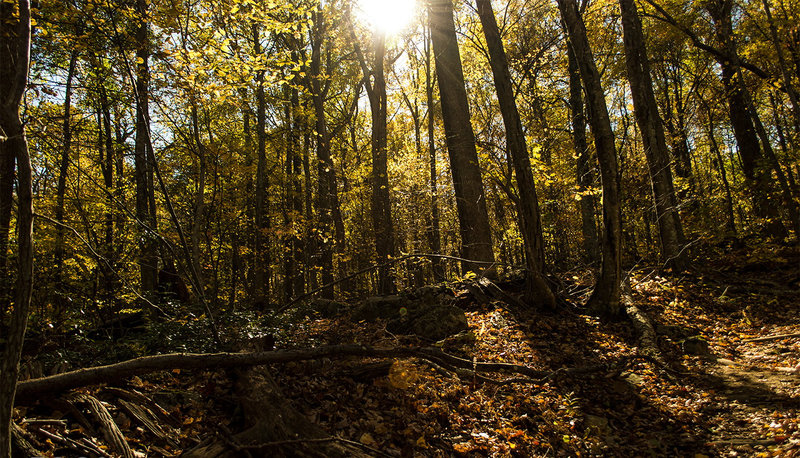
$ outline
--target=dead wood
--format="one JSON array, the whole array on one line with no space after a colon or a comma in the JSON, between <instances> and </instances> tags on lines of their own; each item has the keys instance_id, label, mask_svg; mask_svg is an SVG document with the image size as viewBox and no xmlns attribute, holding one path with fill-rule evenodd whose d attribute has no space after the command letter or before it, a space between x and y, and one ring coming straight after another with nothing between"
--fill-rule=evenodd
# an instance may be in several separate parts
<instances>
[{"instance_id":1,"label":"dead wood","mask_svg":"<svg viewBox=\"0 0 800 458\"><path fill-rule=\"evenodd\" d=\"M78 394L70 397L76 401L83 402L87 404L92 415L101 425L101 430L106 441L114 451L126 458L136 458L125 438L106 407L96 398L92 396L84 394Z\"/></svg>"},{"instance_id":2,"label":"dead wood","mask_svg":"<svg viewBox=\"0 0 800 458\"><path fill-rule=\"evenodd\" d=\"M179 444L170 438L164 430L158 423L154 413L151 412L148 408L119 398L119 402L122 407L130 416L141 424L149 433L157 438L163 443L169 444L173 449L178 448Z\"/></svg>"},{"instance_id":3,"label":"dead wood","mask_svg":"<svg viewBox=\"0 0 800 458\"><path fill-rule=\"evenodd\" d=\"M479 372L502 372L522 375L535 379L549 376L554 372L533 369L527 366L507 363L489 362L476 362L450 355L435 347L412 347L374 348L358 345L336 345L308 349L245 353L224 353L202 354L180 353L142 357L110 365L87 368L41 378L19 382L17 389L17 403L23 405L44 396L52 396L74 388L116 381L157 371L177 369L214 369L255 366L306 360L352 356L382 358L400 358L415 357L464 369L469 369ZM598 365L558 370L565 375L580 375L601 370L604 366Z\"/></svg>"},{"instance_id":4,"label":"dead wood","mask_svg":"<svg viewBox=\"0 0 800 458\"><path fill-rule=\"evenodd\" d=\"M161 421L171 426L176 428L181 426L181 421L177 418L169 413L164 408L149 397L133 389L127 390L116 387L107 387L103 390L120 398L122 398L145 407Z\"/></svg>"},{"instance_id":5,"label":"dead wood","mask_svg":"<svg viewBox=\"0 0 800 458\"><path fill-rule=\"evenodd\" d=\"M745 339L742 341L746 343L757 342L763 342L776 340L780 340L790 338L795 338L800 337L800 333L791 333L789 334L775 335L749 339Z\"/></svg>"},{"instance_id":6,"label":"dead wood","mask_svg":"<svg viewBox=\"0 0 800 458\"><path fill-rule=\"evenodd\" d=\"M28 458L37 457L41 455L29 442L26 438L25 432L18 426L12 422L11 425L12 451L13 456L18 456Z\"/></svg>"},{"instance_id":7,"label":"dead wood","mask_svg":"<svg viewBox=\"0 0 800 458\"><path fill-rule=\"evenodd\" d=\"M632 295L632 290L629 276L627 276L622 283L621 294L622 303L626 309L627 315L639 337L640 352L656 361L661 366L668 367L663 357L657 342L657 335L652 322L646 314L635 305Z\"/></svg>"}]
</instances>

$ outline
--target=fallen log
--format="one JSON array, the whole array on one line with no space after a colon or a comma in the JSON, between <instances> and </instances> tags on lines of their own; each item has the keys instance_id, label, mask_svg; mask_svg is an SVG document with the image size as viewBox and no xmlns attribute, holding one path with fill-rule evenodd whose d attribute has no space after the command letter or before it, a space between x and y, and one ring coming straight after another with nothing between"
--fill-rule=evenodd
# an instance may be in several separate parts
<instances>
[{"instance_id":1,"label":"fallen log","mask_svg":"<svg viewBox=\"0 0 800 458\"><path fill-rule=\"evenodd\" d=\"M463 369L468 369L478 372L504 372L527 376L534 379L550 377L555 371L536 370L527 366L500 362L476 362L448 354L435 347L411 347L375 348L359 345L335 345L306 349L243 353L218 353L208 354L176 353L141 357L109 365L86 368L45 377L19 382L17 386L16 404L21 405L32 402L43 396L54 396L65 391L75 388L112 382L157 371L179 369L185 370L196 369L213 369L247 367L325 358L359 357L382 358L403 358L414 357ZM604 365L559 369L560 374L579 375L603 370Z\"/></svg>"},{"instance_id":2,"label":"fallen log","mask_svg":"<svg viewBox=\"0 0 800 458\"><path fill-rule=\"evenodd\" d=\"M756 338L745 339L741 342L749 343L756 342L762 342L776 340L780 340L790 338L795 338L800 337L800 333L791 333L789 334L775 335L767 336Z\"/></svg>"}]
</instances>

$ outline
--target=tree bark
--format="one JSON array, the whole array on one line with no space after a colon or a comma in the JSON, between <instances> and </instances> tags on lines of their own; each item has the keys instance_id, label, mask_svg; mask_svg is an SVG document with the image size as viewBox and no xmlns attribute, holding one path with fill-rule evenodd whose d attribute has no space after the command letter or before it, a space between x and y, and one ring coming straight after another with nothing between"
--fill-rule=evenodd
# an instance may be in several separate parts
<instances>
[{"instance_id":1,"label":"tree bark","mask_svg":"<svg viewBox=\"0 0 800 458\"><path fill-rule=\"evenodd\" d=\"M601 81L588 40L585 27L575 0L558 0L560 12L567 29L568 45L573 47L584 86L589 117L600 167L603 196L603 221L604 229L601 247L602 251L602 260L599 276L592 294L587 304L590 310L601 315L616 316L624 312L620 304L621 258L622 231L617 158L615 142Z\"/></svg>"},{"instance_id":2,"label":"tree bark","mask_svg":"<svg viewBox=\"0 0 800 458\"><path fill-rule=\"evenodd\" d=\"M774 202L770 197L772 193L770 166L761 149L753 118L748 106L749 92L743 81L741 73L741 64L733 34L732 17L733 0L714 0L705 5L715 23L715 31L717 38L723 47L724 56L717 59L722 71L722 82L726 92L730 119L742 164L742 169L752 195L752 205L755 215L762 220L768 236L781 239L787 236L786 229L780 220L780 213Z\"/></svg>"},{"instance_id":3,"label":"tree bark","mask_svg":"<svg viewBox=\"0 0 800 458\"><path fill-rule=\"evenodd\" d=\"M331 153L330 139L325 111L325 101L327 94L327 85L323 85L322 60L322 48L326 33L326 24L323 11L319 10L313 13L312 39L311 40L312 52L310 68L311 94L315 116L317 171L318 176L317 189L316 208L322 233L315 239L318 245L319 261L322 277L322 284L333 283L334 275L333 260L334 246L330 241L335 230L334 223L334 211L338 205L338 200L335 171ZM326 299L334 299L334 288L328 288L322 291L322 297Z\"/></svg>"},{"instance_id":4,"label":"tree bark","mask_svg":"<svg viewBox=\"0 0 800 458\"><path fill-rule=\"evenodd\" d=\"M543 277L544 261L544 246L539 206L529 154L522 125L516 103L508 63L499 30L490 0L476 0L477 7L489 53L490 62L501 113L506 130L506 143L512 160L519 193L518 210L528 273L526 299L536 306L547 309L555 308L555 297Z\"/></svg>"},{"instance_id":5,"label":"tree bark","mask_svg":"<svg viewBox=\"0 0 800 458\"><path fill-rule=\"evenodd\" d=\"M29 0L0 3L0 49L4 50L4 58L0 60L0 141L3 155L15 157L17 167L17 273L15 298L5 347L0 358L0 458L11 458L11 431L12 415L19 372L19 363L27 325L33 282L33 255L32 232L33 222L32 189L32 175L30 159L24 125L21 121L19 110L27 84L30 59L31 27L31 15ZM0 202L2 206L11 206L11 202ZM4 157L3 162L8 164L9 157ZM11 196L0 195L0 200Z\"/></svg>"},{"instance_id":6,"label":"tree bark","mask_svg":"<svg viewBox=\"0 0 800 458\"><path fill-rule=\"evenodd\" d=\"M366 86L372 114L372 139L371 143L372 159L372 216L376 250L378 263L382 265L394 254L395 245L391 209L388 175L387 120L387 98L385 76L385 33L376 31L373 40L373 62L371 71L372 83L369 82L369 73L364 62ZM395 289L391 276L391 272L388 267L378 268L378 294L384 295L393 293Z\"/></svg>"},{"instance_id":7,"label":"tree bark","mask_svg":"<svg viewBox=\"0 0 800 458\"><path fill-rule=\"evenodd\" d=\"M158 261L156 237L154 233L157 229L155 217L153 179L153 165L148 159L149 137L149 71L148 4L147 0L137 0L137 14L140 22L135 31L136 49L136 79L135 83L136 109L136 132L134 154L136 194L136 218L147 226L141 235L142 240L139 261L142 295L149 299L154 298L158 281Z\"/></svg>"},{"instance_id":8,"label":"tree bark","mask_svg":"<svg viewBox=\"0 0 800 458\"><path fill-rule=\"evenodd\" d=\"M683 271L687 266L687 258L683 251L682 230L680 217L677 210L677 199L675 194L668 151L663 128L654 93L642 27L634 0L619 0L622 19L627 70L634 106L635 116L639 126L648 166L660 236L662 261L677 271Z\"/></svg>"},{"instance_id":9,"label":"tree bark","mask_svg":"<svg viewBox=\"0 0 800 458\"><path fill-rule=\"evenodd\" d=\"M425 84L427 111L427 135L429 162L429 184L431 204L431 223L428 233L429 244L432 253L437 254L441 252L440 216L439 214L437 160L435 138L435 123L434 76L432 72L431 30L429 25L425 30L424 44L425 60ZM444 280L444 272L440 259L435 259L431 261L434 281L438 283Z\"/></svg>"},{"instance_id":10,"label":"tree bark","mask_svg":"<svg viewBox=\"0 0 800 458\"><path fill-rule=\"evenodd\" d=\"M480 168L477 154L474 134L471 123L463 72L456 34L451 0L431 0L429 8L430 24L446 139L452 174L461 239L461 257L471 260L486 262L494 262L494 257L490 225ZM476 263L463 262L462 266L465 272L471 271L482 272L487 266Z\"/></svg>"},{"instance_id":11,"label":"tree bark","mask_svg":"<svg viewBox=\"0 0 800 458\"><path fill-rule=\"evenodd\" d=\"M266 140L266 98L264 84L264 70L259 70L256 75L256 87L257 107L256 118L257 162L255 200L254 256L253 293L256 300L261 301L268 297L270 292L271 262L269 239L270 222L269 217L269 201L267 195L269 184L267 173ZM252 28L253 33L254 53L258 57L262 52L259 26L254 24Z\"/></svg>"},{"instance_id":12,"label":"tree bark","mask_svg":"<svg viewBox=\"0 0 800 458\"><path fill-rule=\"evenodd\" d=\"M775 49L782 78L786 93L788 94L792 109L792 116L795 134L800 136L800 103L797 92L791 82L791 76L779 38L777 28L774 21L769 4L769 0L762 0L762 2L769 27L771 40Z\"/></svg>"},{"instance_id":13,"label":"tree bark","mask_svg":"<svg viewBox=\"0 0 800 458\"><path fill-rule=\"evenodd\" d=\"M567 45L570 96L569 100L573 142L577 157L576 166L583 239L584 258L589 264L594 264L600 261L600 251L595 214L597 199L593 192L595 177L594 171L591 165L592 158L586 136L586 121L584 110L583 90L580 78L580 72L573 48Z\"/></svg>"},{"instance_id":14,"label":"tree bark","mask_svg":"<svg viewBox=\"0 0 800 458\"><path fill-rule=\"evenodd\" d=\"M71 149L72 137L71 106L73 87L73 80L77 63L78 52L75 48L71 53L69 63L65 88L64 105L64 115L62 135L62 151L59 166L59 174L57 184L55 214L55 219L63 225L56 225L56 231L54 251L54 265L56 272L56 282L60 284L62 273L62 266L64 255L64 204Z\"/></svg>"},{"instance_id":15,"label":"tree bark","mask_svg":"<svg viewBox=\"0 0 800 458\"><path fill-rule=\"evenodd\" d=\"M199 125L197 103L192 94L191 109L192 133L195 152L197 156L197 180L194 201L194 214L192 223L191 242L192 263L198 279L198 283L197 288L205 290L205 285L201 260L202 256L200 242L204 219L205 207L205 195L206 165L207 161L206 154L206 147L201 139Z\"/></svg>"}]
</instances>

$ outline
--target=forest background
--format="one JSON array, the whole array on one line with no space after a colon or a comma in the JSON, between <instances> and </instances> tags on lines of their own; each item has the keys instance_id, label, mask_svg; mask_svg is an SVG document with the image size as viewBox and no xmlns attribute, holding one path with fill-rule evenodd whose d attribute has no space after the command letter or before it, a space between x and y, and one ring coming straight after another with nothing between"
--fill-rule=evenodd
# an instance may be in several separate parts
<instances>
[{"instance_id":1,"label":"forest background","mask_svg":"<svg viewBox=\"0 0 800 458\"><path fill-rule=\"evenodd\" d=\"M791 0L681 2L668 0L573 1L432 2L417 6L411 23L401 30L387 31L365 19L358 4L348 1L74 1L4 2L0 6L3 23L3 139L0 146L0 304L5 332L3 405L10 408L24 329L40 335L76 333L144 312L150 320L190 328L203 338L191 350L219 349L232 328L316 294L327 299L357 299L450 280L525 270L524 302L547 310L559 308L562 279L589 268L598 272L588 308L605 316L621 315L620 286L625 270L646 265L668 274L691 270L712 248L766 242L794 244L800 231L800 148L798 5ZM30 70L24 62L26 20L30 20ZM33 246L25 234L32 223Z\"/></svg>"}]
</instances>

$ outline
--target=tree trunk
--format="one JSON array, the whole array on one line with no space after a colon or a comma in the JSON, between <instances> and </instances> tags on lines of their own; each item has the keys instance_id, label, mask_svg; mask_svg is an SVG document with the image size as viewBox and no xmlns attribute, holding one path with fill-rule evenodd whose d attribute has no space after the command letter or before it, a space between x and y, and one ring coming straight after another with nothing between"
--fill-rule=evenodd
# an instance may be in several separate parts
<instances>
[{"instance_id":1,"label":"tree trunk","mask_svg":"<svg viewBox=\"0 0 800 458\"><path fill-rule=\"evenodd\" d=\"M636 119L641 132L642 140L648 165L660 237L662 261L677 271L683 271L687 266L687 259L683 251L681 236L683 232L677 208L677 203L670 166L669 153L665 139L662 121L659 115L651 79L650 70L641 24L634 0L619 0L622 19L627 70L633 100Z\"/></svg>"},{"instance_id":2,"label":"tree trunk","mask_svg":"<svg viewBox=\"0 0 800 458\"><path fill-rule=\"evenodd\" d=\"M285 245L284 272L285 270L284 291L285 302L302 293L304 288L303 276L300 270L302 259L301 241L298 231L303 210L302 205L302 189L300 179L301 170L300 139L300 132L304 132L307 128L305 118L301 113L302 108L300 105L298 92L296 88L291 89L288 119L290 132L286 152L285 173L287 178L286 191L286 209L288 230L284 241Z\"/></svg>"},{"instance_id":3,"label":"tree trunk","mask_svg":"<svg viewBox=\"0 0 800 458\"><path fill-rule=\"evenodd\" d=\"M603 216L602 261L599 277L587 305L593 312L609 316L617 316L623 312L620 302L621 258L622 230L617 159L615 142L601 81L588 40L585 28L575 0L558 0L559 9L567 29L568 45L572 46L584 85L589 120L594 138L600 168L603 194Z\"/></svg>"},{"instance_id":4,"label":"tree trunk","mask_svg":"<svg viewBox=\"0 0 800 458\"><path fill-rule=\"evenodd\" d=\"M438 192L437 158L436 160L435 129L434 75L432 73L432 61L430 27L426 27L424 41L425 63L425 84L427 111L427 136L429 160L429 184L431 203L431 223L428 233L429 244L432 254L439 254L441 250L440 219L439 213ZM436 258L431 261L434 281L438 283L444 280L444 271L440 260Z\"/></svg>"},{"instance_id":5,"label":"tree trunk","mask_svg":"<svg viewBox=\"0 0 800 458\"><path fill-rule=\"evenodd\" d=\"M555 308L555 297L543 277L544 261L544 246L539 208L529 154L515 99L508 63L499 30L490 0L476 0L477 7L488 48L490 61L501 112L506 130L506 139L508 150L512 160L519 193L518 208L520 225L526 257L526 264L529 276L526 294L528 301L539 307L550 309Z\"/></svg>"},{"instance_id":6,"label":"tree trunk","mask_svg":"<svg viewBox=\"0 0 800 458\"><path fill-rule=\"evenodd\" d=\"M201 141L199 125L197 105L193 95L192 94L191 116L193 141L195 145L195 153L198 159L197 180L194 202L194 212L192 224L191 240L192 264L197 275L199 284L196 286L200 289L205 289L205 284L202 267L202 256L200 243L201 235L204 225L206 166L207 161L205 144Z\"/></svg>"},{"instance_id":7,"label":"tree trunk","mask_svg":"<svg viewBox=\"0 0 800 458\"><path fill-rule=\"evenodd\" d=\"M714 122L711 114L711 110L709 107L708 128L708 137L710 144L711 151L714 153L725 192L725 211L727 219L726 222L726 230L730 236L737 236L733 206L733 199L729 181L727 177L725 166L720 150L719 145L716 139L714 129Z\"/></svg>"},{"instance_id":8,"label":"tree trunk","mask_svg":"<svg viewBox=\"0 0 800 458\"><path fill-rule=\"evenodd\" d=\"M759 219L763 220L766 234L771 237L781 239L787 236L786 230L780 220L778 208L770 197L772 190L772 180L768 161L762 153L752 115L748 107L749 94L742 78L739 58L732 27L732 12L733 4L731 0L714 0L706 5L715 25L715 33L724 50L724 58L718 58L722 73L722 82L727 94L729 114L737 144L744 174L753 198L753 211Z\"/></svg>"},{"instance_id":9,"label":"tree trunk","mask_svg":"<svg viewBox=\"0 0 800 458\"><path fill-rule=\"evenodd\" d=\"M774 21L772 15L768 0L762 0L762 1L770 32L770 36L778 58L778 62L785 90L789 97L791 103L795 134L800 136L800 101L798 101L798 95L791 81L791 77L782 47L778 35L777 29Z\"/></svg>"},{"instance_id":10,"label":"tree trunk","mask_svg":"<svg viewBox=\"0 0 800 458\"><path fill-rule=\"evenodd\" d=\"M19 110L27 84L30 59L31 21L30 4L28 0L18 0L16 6L13 1L0 4L0 49L4 50L4 58L0 60L0 139L3 155L15 157L17 166L17 271L15 299L5 346L0 358L0 458L11 458L11 431L12 415L19 372L19 363L27 325L33 282L33 250L32 237L33 217L32 194L32 172L25 130L20 118ZM2 201L11 195L1 194L0 207L10 206L11 202ZM5 156L2 160L6 165L10 159Z\"/></svg>"},{"instance_id":11,"label":"tree trunk","mask_svg":"<svg viewBox=\"0 0 800 458\"><path fill-rule=\"evenodd\" d=\"M583 89L580 78L580 72L573 48L567 45L570 94L569 100L573 141L577 157L576 167L582 228L584 255L584 260L592 265L600 261L600 252L595 214L597 199L593 192L595 177L593 168L591 164L591 154L586 136L586 121L584 111Z\"/></svg>"},{"instance_id":12,"label":"tree trunk","mask_svg":"<svg viewBox=\"0 0 800 458\"><path fill-rule=\"evenodd\" d=\"M149 131L149 77L148 2L144 0L137 0L137 13L141 22L136 29L135 36L137 49L136 80L135 84L136 98L136 133L134 155L136 194L136 218L148 227L143 232L139 261L142 295L149 299L153 298L157 289L158 261L156 237L154 233L157 229L154 215L156 210L150 206L154 203L153 195L152 165L148 159Z\"/></svg>"},{"instance_id":13,"label":"tree trunk","mask_svg":"<svg viewBox=\"0 0 800 458\"><path fill-rule=\"evenodd\" d=\"M13 195L15 176L15 155L12 151L8 151L6 142L0 140L0 316L5 313L10 306L11 302L12 288L11 276L8 269L8 264L10 225L13 207Z\"/></svg>"},{"instance_id":14,"label":"tree trunk","mask_svg":"<svg viewBox=\"0 0 800 458\"><path fill-rule=\"evenodd\" d=\"M64 205L72 139L71 105L73 86L73 80L77 62L78 52L74 48L70 56L65 89L64 104L64 112L62 144L62 150L59 167L59 174L57 184L57 188L55 212L55 220L62 224L64 223ZM54 252L54 265L56 273L56 284L60 283L62 279L62 266L64 255L64 227L57 224L56 229Z\"/></svg>"},{"instance_id":15,"label":"tree trunk","mask_svg":"<svg viewBox=\"0 0 800 458\"><path fill-rule=\"evenodd\" d=\"M257 157L256 183L255 196L254 260L253 289L254 298L258 301L262 301L270 295L270 282L271 258L269 250L269 232L270 228L269 211L269 202L267 196L269 185L267 173L266 140L266 100L264 84L264 70L259 70L256 75L256 86L257 108L256 119ZM258 25L253 25L254 54L258 56L262 53L261 44L261 39Z\"/></svg>"},{"instance_id":16,"label":"tree trunk","mask_svg":"<svg viewBox=\"0 0 800 458\"><path fill-rule=\"evenodd\" d=\"M371 147L372 155L372 216L377 257L377 262L383 266L378 269L378 294L384 295L393 293L395 288L387 262L394 251L394 234L391 214L388 175L387 124L387 99L384 67L385 47L385 34L381 32L376 32L374 38L374 58L371 72L373 79L372 84L366 84L370 102L372 117L372 143Z\"/></svg>"},{"instance_id":17,"label":"tree trunk","mask_svg":"<svg viewBox=\"0 0 800 458\"><path fill-rule=\"evenodd\" d=\"M468 102L454 22L452 0L431 0L429 10L431 31L446 139L452 174L461 239L461 257L477 262L463 262L464 272L472 271L481 272L494 262L491 232L485 196L477 154L474 134L470 119Z\"/></svg>"},{"instance_id":18,"label":"tree trunk","mask_svg":"<svg viewBox=\"0 0 800 458\"><path fill-rule=\"evenodd\" d=\"M333 259L334 245L330 242L334 227L334 210L338 205L335 170L331 154L331 149L325 110L325 100L327 93L327 85L323 86L322 61L322 47L326 34L326 25L324 16L322 11L315 11L313 15L312 42L312 54L310 68L310 77L312 89L312 101L314 108L315 117L317 168L318 175L316 208L319 218L319 226L322 232L316 239L319 255L319 266L322 272L321 284L328 284L333 282L334 276ZM322 291L322 297L329 299L334 299L334 289L330 287Z\"/></svg>"}]
</instances>

